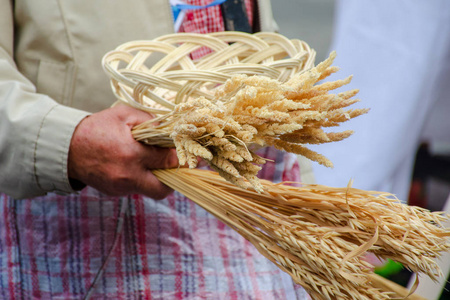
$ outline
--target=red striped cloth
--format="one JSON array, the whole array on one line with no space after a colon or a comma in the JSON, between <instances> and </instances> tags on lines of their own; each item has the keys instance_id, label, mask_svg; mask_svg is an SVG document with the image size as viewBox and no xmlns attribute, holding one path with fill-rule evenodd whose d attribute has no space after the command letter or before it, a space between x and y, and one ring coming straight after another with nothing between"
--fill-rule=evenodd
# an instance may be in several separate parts
<instances>
[{"instance_id":1,"label":"red striped cloth","mask_svg":"<svg viewBox=\"0 0 450 300\"><path fill-rule=\"evenodd\" d=\"M63 196L54 194L33 199L15 200L5 195L0 195L0 299L82 299L90 290L92 299L303 299L307 299L307 294L286 275L264 257L245 239L204 210L177 192L164 200L157 201L137 195L123 198L108 197L90 188L86 188L78 195ZM261 177L274 181L289 180L299 181L299 171L295 156L270 149L263 149L260 154L271 159L260 173ZM106 260L105 268L94 288L93 282Z\"/></svg>"},{"instance_id":2,"label":"red striped cloth","mask_svg":"<svg viewBox=\"0 0 450 300\"><path fill-rule=\"evenodd\" d=\"M220 32L224 31L224 24L219 4L205 9L192 10L188 10L181 26L179 32L200 33ZM254 5L252 0L244 0L246 8L249 24L253 24L253 13ZM192 58L197 59L211 52L208 48L204 47L192 53ZM188 4L201 6L202 5L206 5L212 2L214 0L185 0L184 2Z\"/></svg>"},{"instance_id":3,"label":"red striped cloth","mask_svg":"<svg viewBox=\"0 0 450 300\"><path fill-rule=\"evenodd\" d=\"M162 201L158 201L138 195L127 197L108 197L89 187L78 194L64 196L53 194L32 199L16 200L4 194L0 194L0 299L140 299L216 299L233 300L308 299L306 292L263 256L244 238L181 194L175 193ZM269 148L260 150L260 155L270 160L259 173L260 177L276 182L285 181L300 181L298 164L295 155ZM217 7L195 12L185 22L183 30L199 32L223 31L220 13ZM197 5L208 4L207 0L187 1ZM246 1L250 21L252 16L251 1Z\"/></svg>"}]
</instances>

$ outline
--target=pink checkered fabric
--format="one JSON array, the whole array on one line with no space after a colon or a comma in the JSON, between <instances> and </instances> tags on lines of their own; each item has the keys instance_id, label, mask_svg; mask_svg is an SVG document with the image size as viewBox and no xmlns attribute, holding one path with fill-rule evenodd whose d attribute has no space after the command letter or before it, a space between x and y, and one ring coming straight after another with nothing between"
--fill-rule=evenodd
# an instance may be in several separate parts
<instances>
[{"instance_id":1,"label":"pink checkered fabric","mask_svg":"<svg viewBox=\"0 0 450 300\"><path fill-rule=\"evenodd\" d=\"M181 26L179 32L200 33L220 32L224 31L224 24L220 8L220 6L214 6L204 9L188 10ZM253 11L254 5L252 0L245 0L245 3L249 24L253 24ZM208 48L204 47L197 50L192 53L192 58L197 59L212 51ZM187 4L201 6L211 3L214 0L183 0Z\"/></svg>"},{"instance_id":2,"label":"pink checkered fabric","mask_svg":"<svg viewBox=\"0 0 450 300\"><path fill-rule=\"evenodd\" d=\"M129 197L108 197L91 188L87 188L77 195L62 196L54 194L33 199L17 200L0 194L0 299L84 299L89 292L90 299L170 299L307 299L307 295L301 287L294 285L291 279L265 258L248 242L209 213L177 192L161 202L137 195ZM299 169L295 156L270 149L263 149L261 155L271 159L260 173L261 177L274 181L289 180L299 181ZM100 275L94 287L93 281ZM103 265L104 272L100 274Z\"/></svg>"}]
</instances>

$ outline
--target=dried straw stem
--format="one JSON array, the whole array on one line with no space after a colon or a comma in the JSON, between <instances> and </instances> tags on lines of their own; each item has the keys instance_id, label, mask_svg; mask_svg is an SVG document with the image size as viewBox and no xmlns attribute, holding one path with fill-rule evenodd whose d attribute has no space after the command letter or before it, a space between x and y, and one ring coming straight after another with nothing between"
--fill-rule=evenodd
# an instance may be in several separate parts
<instances>
[{"instance_id":1,"label":"dried straw stem","mask_svg":"<svg viewBox=\"0 0 450 300\"><path fill-rule=\"evenodd\" d=\"M421 300L427 300L427 299L417 294L412 294L410 290L402 286L379 275L375 274L370 274L371 284L374 286L386 291L391 291L395 293L395 299Z\"/></svg>"},{"instance_id":2,"label":"dried straw stem","mask_svg":"<svg viewBox=\"0 0 450 300\"><path fill-rule=\"evenodd\" d=\"M262 181L264 192L258 193L252 190L245 190L227 182L214 172L202 170L179 169L177 170L158 170L154 173L162 182L180 192L230 226L252 243L262 254L292 276L295 282L305 287L314 299L391 299L391 294L373 287L371 278L372 266L364 260L363 254L369 251L382 258L389 258L401 262L412 271L425 274L434 279L442 275L438 266L433 259L439 256L440 252L450 250L448 239L450 231L441 226L446 216L438 212L430 212L425 209L405 205L388 193L369 192L352 188L334 188L318 185L310 185L299 187Z\"/></svg>"}]
</instances>

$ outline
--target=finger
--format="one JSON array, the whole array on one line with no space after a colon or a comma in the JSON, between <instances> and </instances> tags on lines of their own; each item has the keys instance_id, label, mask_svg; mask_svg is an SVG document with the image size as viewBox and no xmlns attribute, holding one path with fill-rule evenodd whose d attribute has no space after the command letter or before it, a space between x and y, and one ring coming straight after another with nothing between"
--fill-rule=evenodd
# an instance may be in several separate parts
<instances>
[{"instance_id":1,"label":"finger","mask_svg":"<svg viewBox=\"0 0 450 300\"><path fill-rule=\"evenodd\" d=\"M167 148L163 148L159 147L142 145L143 151L141 152L142 158L142 164L148 169L159 169L176 168L179 164L177 155L175 149Z\"/></svg>"},{"instance_id":2,"label":"finger","mask_svg":"<svg viewBox=\"0 0 450 300\"><path fill-rule=\"evenodd\" d=\"M139 193L154 199L157 200L163 199L173 192L173 189L160 182L157 178L150 170L143 171L143 176L140 177L137 183L138 185Z\"/></svg>"},{"instance_id":3,"label":"finger","mask_svg":"<svg viewBox=\"0 0 450 300\"><path fill-rule=\"evenodd\" d=\"M115 107L119 112L119 113L124 119L126 123L130 128L130 129L154 118L154 116L146 112L134 108L127 105L122 104Z\"/></svg>"}]
</instances>

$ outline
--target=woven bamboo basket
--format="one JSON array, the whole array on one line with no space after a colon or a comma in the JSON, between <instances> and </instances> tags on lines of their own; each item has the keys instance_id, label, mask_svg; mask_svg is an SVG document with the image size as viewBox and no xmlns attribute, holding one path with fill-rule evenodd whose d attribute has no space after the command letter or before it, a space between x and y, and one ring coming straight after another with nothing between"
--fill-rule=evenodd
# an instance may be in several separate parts
<instances>
[{"instance_id":1,"label":"woven bamboo basket","mask_svg":"<svg viewBox=\"0 0 450 300\"><path fill-rule=\"evenodd\" d=\"M219 32L208 34L176 34L166 35L150 41L135 41L123 44L113 51L105 55L103 62L104 69L111 79L111 85L117 99L140 109L158 115L169 114L176 105L191 97L203 96L213 101L212 89L230 79L233 74L262 75L285 82L294 74L313 67L315 58L315 51L304 42L299 40L291 40L281 35L273 33L263 33L249 34L237 32ZM206 48L209 54L196 61L191 58L190 54L201 48Z\"/></svg>"},{"instance_id":2,"label":"woven bamboo basket","mask_svg":"<svg viewBox=\"0 0 450 300\"><path fill-rule=\"evenodd\" d=\"M223 32L208 34L171 34L149 41L135 41L124 44L104 56L103 66L111 81L112 90L119 101L152 114L154 119L133 129L133 135L139 141L163 147L176 147L180 162L194 169L158 170L153 172L161 181L180 192L230 226L252 243L265 256L290 275L294 281L305 287L314 299L391 299L397 295L406 296L408 292L395 287L372 274L372 268L363 257L366 252L401 262L409 269L435 278L440 275L439 267L434 260L441 252L450 250L448 239L450 232L442 226L442 221L449 217L440 213L407 206L387 193L357 190L350 187L334 188L316 185L297 187L286 184L275 184L259 180L256 175L265 159L254 154L252 146L264 147L269 146L302 155L330 167L332 162L307 148L303 144L317 144L342 140L352 132L326 133L323 128L332 127L367 112L363 109L344 110L355 101L356 90L335 94L329 92L348 83L351 78L328 83L319 83L338 68L330 66L334 56L314 67L315 53L304 41L288 39L277 33L250 34L235 32ZM198 156L204 158L218 174L196 169ZM192 54L200 49L208 54L195 61Z\"/></svg>"}]
</instances>

